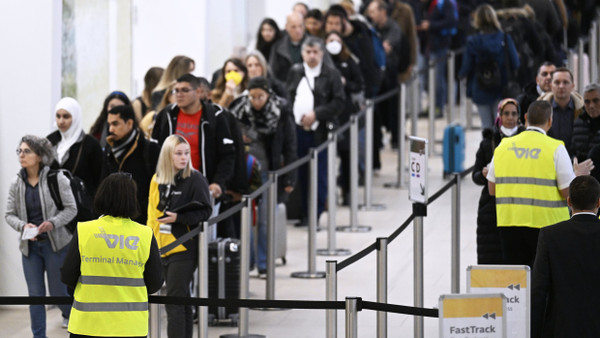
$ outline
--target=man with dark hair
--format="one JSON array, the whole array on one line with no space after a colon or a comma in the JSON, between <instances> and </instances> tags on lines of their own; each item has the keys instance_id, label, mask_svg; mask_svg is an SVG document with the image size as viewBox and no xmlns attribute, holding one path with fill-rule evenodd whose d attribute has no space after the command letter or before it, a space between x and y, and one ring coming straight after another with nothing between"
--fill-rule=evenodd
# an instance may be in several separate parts
<instances>
[{"instance_id":1,"label":"man with dark hair","mask_svg":"<svg viewBox=\"0 0 600 338\"><path fill-rule=\"evenodd\" d=\"M600 204L600 185L596 179L590 176L581 176L574 178L569 187L567 202L572 211L572 216L569 220L541 229L538 240L537 253L533 267L531 293L532 298L531 319L531 337L598 337L600 333L599 311L600 293L597 287L600 282L600 266L597 259L600 255L600 221L597 215Z\"/></svg>"},{"instance_id":2,"label":"man with dark hair","mask_svg":"<svg viewBox=\"0 0 600 338\"><path fill-rule=\"evenodd\" d=\"M558 68L552 73L551 86L551 92L540 96L539 100L549 101L552 104L554 125L548 132L549 136L563 141L568 151L571 151L571 141L573 134L573 126L575 120L583 110L584 105L582 96L574 90L573 76L570 70L566 68ZM570 154L571 158L575 154Z\"/></svg>"},{"instance_id":3,"label":"man with dark hair","mask_svg":"<svg viewBox=\"0 0 600 338\"><path fill-rule=\"evenodd\" d=\"M600 144L600 85L597 83L591 83L585 87L583 92L584 110L575 121L573 127L573 133L570 153L580 161L587 159L590 151L593 147Z\"/></svg>"},{"instance_id":4,"label":"man with dark hair","mask_svg":"<svg viewBox=\"0 0 600 338\"><path fill-rule=\"evenodd\" d=\"M590 160L572 166L566 149L562 141L554 139L546 135L553 123L552 106L547 101L536 101L530 105L526 118L528 125L527 130L515 136L503 139L494 152L494 156L489 166L487 178L490 195L496 195L497 224L499 231L503 252L504 264L533 265L535 256L539 229L568 219L569 213L565 199L568 195L570 182L577 175L588 175L593 166Z\"/></svg>"},{"instance_id":5,"label":"man with dark hair","mask_svg":"<svg viewBox=\"0 0 600 338\"><path fill-rule=\"evenodd\" d=\"M327 139L328 132L334 127L337 115L344 106L345 95L340 74L337 69L329 66L323 62L324 49L320 39L312 37L307 37L302 46L302 55L303 63L294 65L290 70L286 84L289 94L291 106L296 124L297 146L297 154L299 158L304 157L308 152L309 148L317 146ZM318 163L318 216L324 211L327 192L327 162L326 151L319 152ZM308 197L307 187L309 186L306 166L299 168L299 186L303 194L305 216L307 215Z\"/></svg>"},{"instance_id":6,"label":"man with dark hair","mask_svg":"<svg viewBox=\"0 0 600 338\"><path fill-rule=\"evenodd\" d=\"M235 149L234 144L227 121L222 114L223 108L210 102L200 100L201 90L201 81L190 73L178 78L172 93L175 95L176 104L163 109L157 116L152 136L161 145L167 137L173 134L182 135L190 144L191 158L193 167L202 172L209 182L209 188L213 196L217 199L223 194L233 174L234 166Z\"/></svg>"},{"instance_id":7,"label":"man with dark hair","mask_svg":"<svg viewBox=\"0 0 600 338\"><path fill-rule=\"evenodd\" d=\"M552 73L556 70L556 66L552 62L546 61L538 69L535 80L524 87L523 92L517 99L521 113L520 120L523 125L526 121L524 116L527 111L530 104L535 101L541 96L551 91L551 87Z\"/></svg>"},{"instance_id":8,"label":"man with dark hair","mask_svg":"<svg viewBox=\"0 0 600 338\"><path fill-rule=\"evenodd\" d=\"M118 172L126 172L131 174L138 187L137 194L140 213L134 220L139 223L146 224L147 216L147 209L149 190L151 179L155 172L159 152L160 148L156 142L147 140L138 128L134 112L131 106L117 106L109 111L107 117L107 123L109 127L109 135L106 140L107 144L104 150L103 167L101 176L104 178L113 173Z\"/></svg>"}]
</instances>

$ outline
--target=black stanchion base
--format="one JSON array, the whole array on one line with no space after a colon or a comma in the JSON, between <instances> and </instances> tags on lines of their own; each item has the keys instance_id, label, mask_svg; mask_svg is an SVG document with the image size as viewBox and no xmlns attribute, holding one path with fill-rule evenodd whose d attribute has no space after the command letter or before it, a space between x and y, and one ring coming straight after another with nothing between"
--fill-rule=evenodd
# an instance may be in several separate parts
<instances>
[{"instance_id":1,"label":"black stanchion base","mask_svg":"<svg viewBox=\"0 0 600 338\"><path fill-rule=\"evenodd\" d=\"M324 278L326 277L326 273L321 271L312 272L306 271L304 272L295 272L291 274L292 279L293 278L310 279L317 279Z\"/></svg>"},{"instance_id":2,"label":"black stanchion base","mask_svg":"<svg viewBox=\"0 0 600 338\"><path fill-rule=\"evenodd\" d=\"M384 188L395 189L399 189L403 188L403 185L401 183L397 182L387 182L389 183L384 183Z\"/></svg>"},{"instance_id":3,"label":"black stanchion base","mask_svg":"<svg viewBox=\"0 0 600 338\"><path fill-rule=\"evenodd\" d=\"M343 256L350 255L351 251L348 249L337 248L339 249L332 249L334 250L326 249L317 249L316 253L320 256Z\"/></svg>"},{"instance_id":4,"label":"black stanchion base","mask_svg":"<svg viewBox=\"0 0 600 338\"><path fill-rule=\"evenodd\" d=\"M371 204L370 206L364 205L359 205L359 210L364 211L382 211L386 209L386 206L382 204Z\"/></svg>"},{"instance_id":5,"label":"black stanchion base","mask_svg":"<svg viewBox=\"0 0 600 338\"><path fill-rule=\"evenodd\" d=\"M360 225L354 226L348 225L346 226L340 226L336 227L336 231L342 232L357 233L362 233L369 232L372 230L371 226L366 226Z\"/></svg>"},{"instance_id":6,"label":"black stanchion base","mask_svg":"<svg viewBox=\"0 0 600 338\"><path fill-rule=\"evenodd\" d=\"M253 334L249 334L244 336L241 336L237 334L228 334L224 335L221 335L218 337L223 338L266 338L266 336L262 335Z\"/></svg>"}]
</instances>

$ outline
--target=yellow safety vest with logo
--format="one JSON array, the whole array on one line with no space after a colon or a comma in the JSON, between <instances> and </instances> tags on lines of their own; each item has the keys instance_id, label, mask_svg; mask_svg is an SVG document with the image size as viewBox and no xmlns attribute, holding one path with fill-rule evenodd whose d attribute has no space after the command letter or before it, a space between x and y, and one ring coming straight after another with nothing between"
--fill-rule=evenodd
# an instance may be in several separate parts
<instances>
[{"instance_id":1,"label":"yellow safety vest with logo","mask_svg":"<svg viewBox=\"0 0 600 338\"><path fill-rule=\"evenodd\" d=\"M152 178L149 191L148 212L147 225L153 230L159 249L164 247L176 240L176 238L169 229L165 230L165 225L162 224L163 228L161 231L161 224L156 220L162 217L164 213L163 211L156 209L160 199L160 193L158 187L159 185L156 180L156 173ZM169 252L160 256L165 257L175 253L182 252L187 250L184 245L180 244ZM188 229L188 231L192 229Z\"/></svg>"},{"instance_id":2,"label":"yellow safety vest with logo","mask_svg":"<svg viewBox=\"0 0 600 338\"><path fill-rule=\"evenodd\" d=\"M504 138L494 152L494 160L497 221L497 226L514 226L540 228L569 219L569 213L567 205L558 188L554 156L556 149L564 143L536 131L528 130L509 138Z\"/></svg>"},{"instance_id":3,"label":"yellow safety vest with logo","mask_svg":"<svg viewBox=\"0 0 600 338\"><path fill-rule=\"evenodd\" d=\"M97 336L146 336L148 332L148 300L147 291L143 276L145 265L149 256L152 237L152 230L129 219L105 216L96 220L78 223L78 237L81 262L81 275L74 292L74 300L69 320L68 331L74 334Z\"/></svg>"}]
</instances>

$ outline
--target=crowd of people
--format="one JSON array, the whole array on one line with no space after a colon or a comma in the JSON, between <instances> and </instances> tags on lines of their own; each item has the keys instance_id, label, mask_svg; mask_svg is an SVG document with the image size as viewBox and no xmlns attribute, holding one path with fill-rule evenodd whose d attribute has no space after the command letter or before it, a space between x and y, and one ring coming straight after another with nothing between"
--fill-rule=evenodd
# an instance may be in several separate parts
<instances>
[{"instance_id":1,"label":"crowd of people","mask_svg":"<svg viewBox=\"0 0 600 338\"><path fill-rule=\"evenodd\" d=\"M447 93L446 56L450 49L465 47L457 77L467 79L469 96L477 106L484 131L472 179L483 187L477 221L478 264L534 264L539 229L564 220L570 215L565 200L574 176L590 174L600 179L600 168L594 169L593 163L600 163L600 84L591 84L576 93L571 71L563 66L565 45L570 46L591 22L588 2L491 1L487 2L444 0L364 0L358 9L351 0L345 0L324 10L296 3L281 30L274 19L264 18L244 55L231 56L209 77L194 76L195 62L189 56L176 55L165 68L151 67L145 75L143 92L134 101L118 89L107 95L99 115L87 134L83 129L81 108L75 98L63 97L53 110L57 129L45 138L28 135L22 138L16 151L22 168L10 187L6 220L22 237L23 266L30 296L45 296L45 272L51 296L69 295L67 285L74 290L75 304L61 307L64 323L72 335L144 336L142 320L147 314L145 291L154 292L165 277L167 296L189 296L193 271L197 264L197 240L190 239L163 255L157 268L158 248L165 247L216 213L226 210L268 178L268 172L290 164L326 140L330 132L365 107L365 100L398 89L400 83L416 75L417 65L432 64L435 68L435 115L443 115ZM298 219L298 226L308 225L308 175L305 165L279 178L278 203L288 203L288 217ZM382 168L378 153L383 144L383 129L390 133L392 148L404 145L398 137L398 93L376 105L374 120L373 169ZM135 295L107 301L119 304L138 326L129 331L109 326L112 316L106 308L94 308L104 300L94 293L105 288L134 290ZM193 320L191 306L167 305L168 337L191 337ZM257 206L257 248L252 247L252 264L261 276L266 273L266 201L262 199ZM342 136L338 141L339 171L338 180L342 204L349 204L349 139ZM81 182L80 191L95 199L96 214L81 221L73 232L66 225L79 217L74 182ZM327 153L319 152L317 217L327 209ZM128 269L110 263L98 271L84 256L110 257L102 242L136 265ZM45 309L33 304L30 309L33 336L45 338ZM217 236L239 238L239 219L232 217L218 224ZM100 323L101 329L89 331L90 322ZM511 158L511 154L528 159L525 164ZM63 266L61 283L60 270L66 255L72 258ZM361 124L360 140L364 144L365 130ZM539 173L539 159L548 170ZM523 184L535 186L523 194ZM365 164L361 157L359 172L363 174ZM563 40L563 28L568 30L568 41ZM145 230L138 225L148 225L154 236ZM116 192L129 196L127 203ZM48 182L56 178L58 189Z\"/></svg>"}]
</instances>

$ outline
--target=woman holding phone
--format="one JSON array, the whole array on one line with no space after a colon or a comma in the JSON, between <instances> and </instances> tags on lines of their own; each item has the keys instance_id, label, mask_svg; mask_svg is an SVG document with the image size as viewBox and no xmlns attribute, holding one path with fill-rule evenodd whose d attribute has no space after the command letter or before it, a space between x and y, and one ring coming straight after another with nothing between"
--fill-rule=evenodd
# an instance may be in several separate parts
<instances>
[{"instance_id":1,"label":"woman holding phone","mask_svg":"<svg viewBox=\"0 0 600 338\"><path fill-rule=\"evenodd\" d=\"M192 168L189 143L180 135L171 135L165 139L159 155L156 173L151 180L148 208L148 225L153 229L159 248L163 248L188 232L210 217L212 210L207 180L200 172ZM167 296L190 297L190 285L196 265L198 256L197 237L186 241L167 252L161 252L163 271L166 283ZM167 328L168 337L192 337L193 329L193 315L191 306L177 305L165 305L168 323Z\"/></svg>"}]
</instances>

